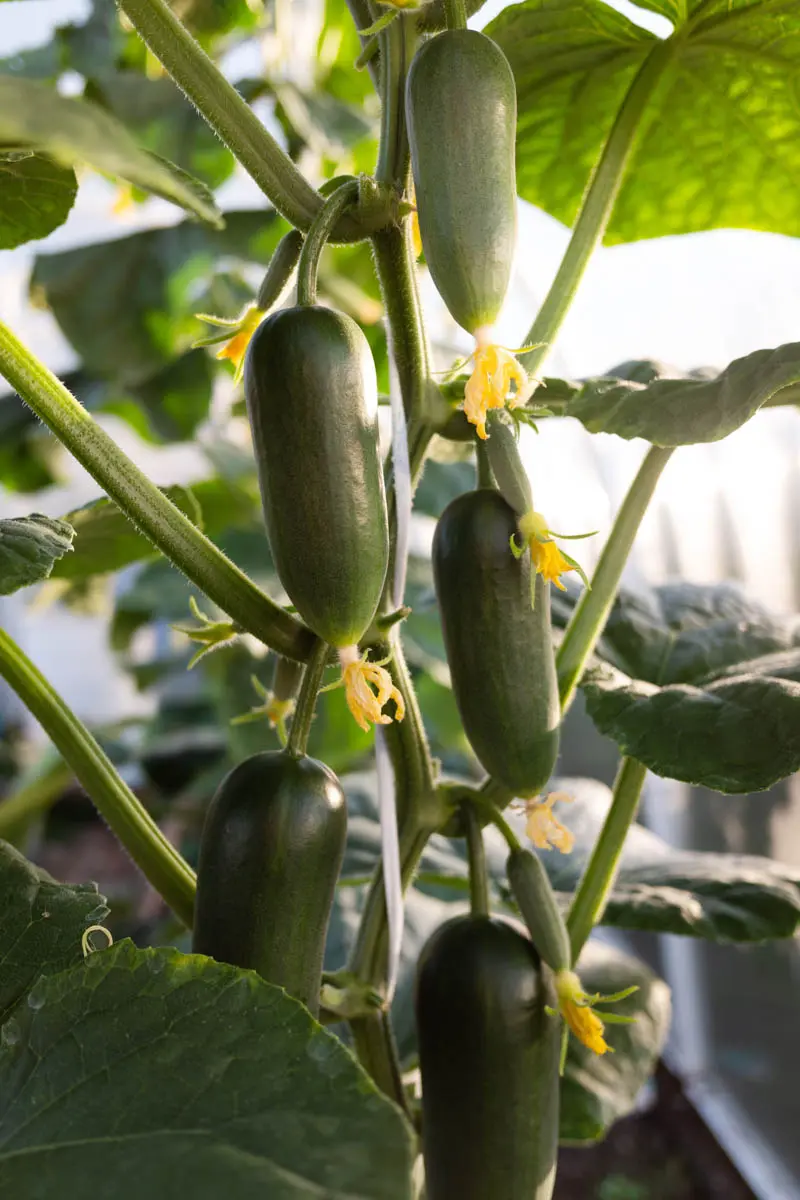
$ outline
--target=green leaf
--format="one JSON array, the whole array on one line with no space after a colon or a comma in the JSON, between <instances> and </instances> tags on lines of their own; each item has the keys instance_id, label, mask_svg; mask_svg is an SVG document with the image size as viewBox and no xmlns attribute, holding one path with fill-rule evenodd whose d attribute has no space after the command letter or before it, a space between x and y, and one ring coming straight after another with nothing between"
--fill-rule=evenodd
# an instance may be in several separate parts
<instances>
[{"instance_id":1,"label":"green leaf","mask_svg":"<svg viewBox=\"0 0 800 1200\"><path fill-rule=\"evenodd\" d=\"M191 439L199 426L208 416L213 387L213 365L207 354L201 350L194 350L176 359L154 375L125 390L126 394L115 400L114 388L106 388L109 399L97 407L123 418L145 439L155 441L182 441Z\"/></svg>"},{"instance_id":2,"label":"green leaf","mask_svg":"<svg viewBox=\"0 0 800 1200\"><path fill-rule=\"evenodd\" d=\"M747 943L794 936L800 924L800 869L765 857L685 851L673 847L635 822L626 837L617 876L601 924L631 930L699 937L714 941ZM560 807L559 815L576 838L571 855L548 852L539 853L554 888L565 900L575 889L592 852L611 803L611 789L594 779L560 778L552 782L552 787L573 797L573 802Z\"/></svg>"},{"instance_id":3,"label":"green leaf","mask_svg":"<svg viewBox=\"0 0 800 1200\"><path fill-rule=\"evenodd\" d=\"M599 731L616 741L622 753L638 759L657 774L732 795L765 790L800 769L800 683L766 675L742 673L735 678L720 679L701 686L673 685L660 688L642 681L634 680L608 666L589 672L582 683L588 711Z\"/></svg>"},{"instance_id":4,"label":"green leaf","mask_svg":"<svg viewBox=\"0 0 800 1200\"><path fill-rule=\"evenodd\" d=\"M561 1142L587 1142L600 1140L614 1122L630 1112L643 1085L652 1074L666 1040L672 1014L669 987L640 961L604 944L592 942L586 946L578 962L577 970L587 993L611 994L632 986L639 988L635 993L610 1007L608 1012L635 1018L634 1023L609 1026L606 1036L615 1053L598 1056L570 1036L566 1068L561 1090L560 1135Z\"/></svg>"},{"instance_id":5,"label":"green leaf","mask_svg":"<svg viewBox=\"0 0 800 1200\"><path fill-rule=\"evenodd\" d=\"M794 618L783 621L767 613L729 585L704 586L681 584L661 587L639 595L625 592L617 599L604 635L602 650L609 663L588 671L582 683L588 711L600 732L615 740L623 753L643 761L655 773L731 794L763 790L800 768L800 654L792 653L800 641Z\"/></svg>"},{"instance_id":6,"label":"green leaf","mask_svg":"<svg viewBox=\"0 0 800 1200\"><path fill-rule=\"evenodd\" d=\"M615 600L604 631L602 648L612 664L631 676L654 684L695 683L718 677L731 667L737 674L750 669L751 660L792 648L800 641L800 628L795 617L781 617L750 598L736 585L728 583L704 585L683 582L665 584L652 588L622 589Z\"/></svg>"},{"instance_id":7,"label":"green leaf","mask_svg":"<svg viewBox=\"0 0 800 1200\"><path fill-rule=\"evenodd\" d=\"M66 165L85 163L104 173L120 178L182 206L215 228L222 228L223 221L211 199L201 199L196 188L190 186L166 165L139 147L123 125L98 108L82 100L62 96L45 84L33 80L0 76L0 143L33 148Z\"/></svg>"},{"instance_id":8,"label":"green leaf","mask_svg":"<svg viewBox=\"0 0 800 1200\"><path fill-rule=\"evenodd\" d=\"M145 536L140 534L111 500L103 497L69 513L65 519L73 528L77 539L69 562L63 561L54 570L53 577L77 580L118 570L132 563L156 556L158 552ZM163 489L168 498L200 528L212 536L226 527L252 515L254 499L247 486L214 478L187 487L179 485Z\"/></svg>"},{"instance_id":9,"label":"green leaf","mask_svg":"<svg viewBox=\"0 0 800 1200\"><path fill-rule=\"evenodd\" d=\"M760 229L796 236L800 233L800 195L792 183L800 170L800 116L793 83L800 63L800 15L794 6L760 0L744 5L714 0L709 4L684 6L675 0L651 0L643 5L681 23L663 76L643 114L638 142L605 236L608 244L723 227ZM629 86L658 39L597 0L528 0L505 9L486 29L507 54L516 78L519 102L517 177L520 195L569 226L573 224L585 188Z\"/></svg>"},{"instance_id":10,"label":"green leaf","mask_svg":"<svg viewBox=\"0 0 800 1200\"><path fill-rule=\"evenodd\" d=\"M623 382L610 378L590 379L568 404L565 413L581 421L589 431L611 433L627 439L641 437L659 446L675 446L720 440L736 430L782 389L800 381L800 343L791 343L772 350L761 350L734 361L713 379L654 379L647 383Z\"/></svg>"},{"instance_id":11,"label":"green leaf","mask_svg":"<svg viewBox=\"0 0 800 1200\"><path fill-rule=\"evenodd\" d=\"M157 155L198 176L215 189L232 174L235 163L233 156L219 140L204 120L168 77L152 79L133 71L124 72L105 70L97 78L93 78L87 86L85 98L95 103L121 121L138 136L143 146Z\"/></svg>"},{"instance_id":12,"label":"green leaf","mask_svg":"<svg viewBox=\"0 0 800 1200\"><path fill-rule=\"evenodd\" d=\"M127 941L89 957L85 964L40 982L6 1027L0 1055L0 1184L9 1195L113 1195L120 1200L185 1192L201 1200L247 1200L258 1195L293 1200L340 1196L377 1200L408 1200L413 1138L400 1112L383 1097L340 1042L319 1026L299 1003L251 973L166 949L139 950Z\"/></svg>"},{"instance_id":13,"label":"green leaf","mask_svg":"<svg viewBox=\"0 0 800 1200\"><path fill-rule=\"evenodd\" d=\"M50 518L34 512L30 516L0 520L0 595L9 595L20 589L48 578L52 572L55 562L71 550L75 529L65 521Z\"/></svg>"},{"instance_id":14,"label":"green leaf","mask_svg":"<svg viewBox=\"0 0 800 1200\"><path fill-rule=\"evenodd\" d=\"M89 372L111 380L121 387L137 387L174 362L175 358L189 349L203 329L195 314L205 301L198 298L198 284L208 277L214 265L226 258L245 263L267 263L285 227L273 212L253 211L225 213L225 229L219 233L186 221L174 227L141 231L125 238L36 258L31 281L31 293L36 304L48 306Z\"/></svg>"},{"instance_id":15,"label":"green leaf","mask_svg":"<svg viewBox=\"0 0 800 1200\"><path fill-rule=\"evenodd\" d=\"M12 1009L41 975L62 971L83 959L81 937L88 925L102 922L109 912L95 884L67 885L57 883L46 872L30 863L8 843L0 841L0 911L4 915L0 927L0 1022L4 1021Z\"/></svg>"},{"instance_id":16,"label":"green leaf","mask_svg":"<svg viewBox=\"0 0 800 1200\"><path fill-rule=\"evenodd\" d=\"M60 166L47 157L27 151L5 151L0 154L0 249L11 249L26 242L47 236L67 219L77 192L77 182L73 168Z\"/></svg>"}]
</instances>

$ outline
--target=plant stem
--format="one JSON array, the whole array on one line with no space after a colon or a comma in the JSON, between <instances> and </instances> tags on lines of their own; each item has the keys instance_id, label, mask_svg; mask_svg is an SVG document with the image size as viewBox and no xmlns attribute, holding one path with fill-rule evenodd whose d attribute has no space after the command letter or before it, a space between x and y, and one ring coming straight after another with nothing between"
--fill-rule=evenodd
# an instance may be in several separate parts
<instances>
[{"instance_id":1,"label":"plant stem","mask_svg":"<svg viewBox=\"0 0 800 1200\"><path fill-rule=\"evenodd\" d=\"M297 301L299 305L312 305L316 303L317 275L320 256L344 210L358 200L359 186L357 180L350 180L337 187L325 201L311 225L304 242L300 255L297 274Z\"/></svg>"},{"instance_id":2,"label":"plant stem","mask_svg":"<svg viewBox=\"0 0 800 1200\"><path fill-rule=\"evenodd\" d=\"M0 675L16 693L43 728L112 830L151 884L187 926L191 929L195 892L195 876L188 864L164 836L136 797L122 780L94 738L29 659L8 635L0 628Z\"/></svg>"},{"instance_id":3,"label":"plant stem","mask_svg":"<svg viewBox=\"0 0 800 1200\"><path fill-rule=\"evenodd\" d=\"M461 808L465 827L468 856L471 915L476 916L488 916L490 912L489 893L485 849L482 832L473 807L468 803Z\"/></svg>"},{"instance_id":4,"label":"plant stem","mask_svg":"<svg viewBox=\"0 0 800 1200\"><path fill-rule=\"evenodd\" d=\"M615 878L625 839L635 815L647 770L643 764L633 758L622 758L616 778L611 805L599 837L572 901L567 920L572 950L573 963L577 961L581 951L593 928L601 918Z\"/></svg>"},{"instance_id":5,"label":"plant stem","mask_svg":"<svg viewBox=\"0 0 800 1200\"><path fill-rule=\"evenodd\" d=\"M362 36L361 31L367 29L373 23L373 19L368 0L346 0L347 6L360 39L363 51L370 39L370 35ZM380 90L380 73L379 56L376 52L369 60L366 65L376 90Z\"/></svg>"},{"instance_id":6,"label":"plant stem","mask_svg":"<svg viewBox=\"0 0 800 1200\"><path fill-rule=\"evenodd\" d=\"M569 707L587 662L601 635L616 595L622 573L640 525L662 472L673 449L651 446L647 452L615 519L592 578L591 588L584 591L571 617L556 656L561 704L563 712Z\"/></svg>"},{"instance_id":7,"label":"plant stem","mask_svg":"<svg viewBox=\"0 0 800 1200\"><path fill-rule=\"evenodd\" d=\"M56 377L0 322L0 371L24 401L125 514L131 522L205 594L222 608L237 624L280 653L304 661L314 644L314 635L295 618L269 599L158 489L92 418Z\"/></svg>"},{"instance_id":8,"label":"plant stem","mask_svg":"<svg viewBox=\"0 0 800 1200\"><path fill-rule=\"evenodd\" d=\"M378 158L375 175L377 182L402 190L409 168L409 150L405 119L405 79L416 44L416 32L413 20L398 15L380 35L380 78L381 124Z\"/></svg>"},{"instance_id":9,"label":"plant stem","mask_svg":"<svg viewBox=\"0 0 800 1200\"><path fill-rule=\"evenodd\" d=\"M473 801L478 808L499 831L502 835L508 846L510 852L522 850L522 845L516 834L497 807L483 799L476 796Z\"/></svg>"},{"instance_id":10,"label":"plant stem","mask_svg":"<svg viewBox=\"0 0 800 1200\"><path fill-rule=\"evenodd\" d=\"M488 448L484 442L480 440L476 440L476 452L477 486L480 489L487 489L496 490L496 483L489 456Z\"/></svg>"},{"instance_id":11,"label":"plant stem","mask_svg":"<svg viewBox=\"0 0 800 1200\"><path fill-rule=\"evenodd\" d=\"M298 759L305 755L309 735L316 707L317 698L328 659L329 647L327 643L319 639L308 660L301 683L286 749L289 754Z\"/></svg>"},{"instance_id":12,"label":"plant stem","mask_svg":"<svg viewBox=\"0 0 800 1200\"><path fill-rule=\"evenodd\" d=\"M382 231L372 237L376 268L387 318L390 349L397 373L407 420L423 421L429 416L431 382L429 367L429 352L417 287L416 270L411 247L409 221L404 220L402 229L396 227ZM409 444L412 432L409 427Z\"/></svg>"},{"instance_id":13,"label":"plant stem","mask_svg":"<svg viewBox=\"0 0 800 1200\"><path fill-rule=\"evenodd\" d=\"M262 312L268 312L279 300L289 282L298 262L303 243L302 235L296 230L292 230L282 237L271 258L258 292L255 305Z\"/></svg>"},{"instance_id":14,"label":"plant stem","mask_svg":"<svg viewBox=\"0 0 800 1200\"><path fill-rule=\"evenodd\" d=\"M467 28L467 16L465 0L444 0L444 8L447 30L463 29Z\"/></svg>"},{"instance_id":15,"label":"plant stem","mask_svg":"<svg viewBox=\"0 0 800 1200\"><path fill-rule=\"evenodd\" d=\"M633 81L621 105L583 199L567 249L549 291L525 340L526 344L544 343L520 358L529 373L534 374L547 355L574 297L592 253L603 238L640 132L643 115L673 51L670 40L655 44Z\"/></svg>"},{"instance_id":16,"label":"plant stem","mask_svg":"<svg viewBox=\"0 0 800 1200\"><path fill-rule=\"evenodd\" d=\"M251 108L228 81L163 0L118 0L118 4L144 42L209 125L231 151L279 212L300 229L306 230L321 206L321 198L262 124Z\"/></svg>"},{"instance_id":17,"label":"plant stem","mask_svg":"<svg viewBox=\"0 0 800 1200\"><path fill-rule=\"evenodd\" d=\"M361 1064L371 1077L378 1088L404 1110L406 1116L411 1118L400 1069L396 1045L389 1013L383 1010L368 1016L353 1019L349 1022L355 1052Z\"/></svg>"}]
</instances>

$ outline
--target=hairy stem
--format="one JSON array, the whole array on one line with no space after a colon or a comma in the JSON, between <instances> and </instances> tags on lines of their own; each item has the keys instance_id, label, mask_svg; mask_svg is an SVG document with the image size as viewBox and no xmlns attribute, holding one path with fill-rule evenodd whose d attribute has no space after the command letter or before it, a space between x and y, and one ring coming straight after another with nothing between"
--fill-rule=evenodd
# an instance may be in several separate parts
<instances>
[{"instance_id":1,"label":"hairy stem","mask_svg":"<svg viewBox=\"0 0 800 1200\"><path fill-rule=\"evenodd\" d=\"M569 707L587 662L601 635L615 598L623 571L635 538L660 476L672 453L671 449L652 446L646 454L618 513L593 575L590 589L584 591L571 617L556 657L560 696L563 712Z\"/></svg>"},{"instance_id":2,"label":"hairy stem","mask_svg":"<svg viewBox=\"0 0 800 1200\"><path fill-rule=\"evenodd\" d=\"M615 782L611 806L598 839L575 894L567 918L567 927L570 935L573 963L577 961L580 953L593 928L601 918L615 878L625 839L636 812L647 771L644 765L632 758L622 758Z\"/></svg>"},{"instance_id":3,"label":"hairy stem","mask_svg":"<svg viewBox=\"0 0 800 1200\"><path fill-rule=\"evenodd\" d=\"M444 0L444 10L447 28L448 30L461 29L467 28L467 13L465 0Z\"/></svg>"},{"instance_id":4,"label":"hairy stem","mask_svg":"<svg viewBox=\"0 0 800 1200\"><path fill-rule=\"evenodd\" d=\"M300 687L287 745L287 752L297 759L305 756L307 744L318 696L329 654L329 645L320 639L312 652L305 669Z\"/></svg>"},{"instance_id":5,"label":"hairy stem","mask_svg":"<svg viewBox=\"0 0 800 1200\"><path fill-rule=\"evenodd\" d=\"M567 249L548 293L526 338L526 344L539 343L538 347L520 358L530 374L535 374L547 355L573 300L592 253L603 238L641 130L642 118L672 52L670 41L662 41L655 45L637 74L619 110L583 199Z\"/></svg>"},{"instance_id":6,"label":"hairy stem","mask_svg":"<svg viewBox=\"0 0 800 1200\"><path fill-rule=\"evenodd\" d=\"M378 182L402 190L408 173L410 155L405 120L405 79L415 49L417 37L413 19L398 15L380 35L380 93L382 110L378 160L375 175Z\"/></svg>"},{"instance_id":7,"label":"hairy stem","mask_svg":"<svg viewBox=\"0 0 800 1200\"><path fill-rule=\"evenodd\" d=\"M416 270L411 246L409 221L405 219L403 229L395 227L374 235L372 241L377 272L386 313L391 354L395 365L407 420L424 420L428 415L432 383L429 368L429 352L417 287Z\"/></svg>"},{"instance_id":8,"label":"hairy stem","mask_svg":"<svg viewBox=\"0 0 800 1200\"><path fill-rule=\"evenodd\" d=\"M94 738L29 659L8 635L0 628L0 675L17 694L30 712L39 722L114 833L151 884L188 927L192 925L195 889L195 875L179 853L168 841L136 797L122 780Z\"/></svg>"},{"instance_id":9,"label":"hairy stem","mask_svg":"<svg viewBox=\"0 0 800 1200\"><path fill-rule=\"evenodd\" d=\"M0 322L0 371L24 401L125 514L131 522L205 594L222 608L237 624L285 656L305 661L314 643L313 633L269 599L160 491L92 418L56 377Z\"/></svg>"},{"instance_id":10,"label":"hairy stem","mask_svg":"<svg viewBox=\"0 0 800 1200\"><path fill-rule=\"evenodd\" d=\"M475 916L488 916L490 911L489 892L485 848L482 831L474 809L469 803L462 806L462 814L465 826L468 856L470 900L471 914Z\"/></svg>"},{"instance_id":11,"label":"hairy stem","mask_svg":"<svg viewBox=\"0 0 800 1200\"><path fill-rule=\"evenodd\" d=\"M316 303L317 275L320 256L334 229L342 213L358 199L359 185L355 179L342 184L328 197L312 223L304 242L299 259L297 275L297 300L299 305L312 305Z\"/></svg>"},{"instance_id":12,"label":"hairy stem","mask_svg":"<svg viewBox=\"0 0 800 1200\"><path fill-rule=\"evenodd\" d=\"M322 204L320 196L264 127L254 112L224 76L163 0L118 0L119 6L144 42L209 125L231 151L279 212L298 228L306 230Z\"/></svg>"}]
</instances>

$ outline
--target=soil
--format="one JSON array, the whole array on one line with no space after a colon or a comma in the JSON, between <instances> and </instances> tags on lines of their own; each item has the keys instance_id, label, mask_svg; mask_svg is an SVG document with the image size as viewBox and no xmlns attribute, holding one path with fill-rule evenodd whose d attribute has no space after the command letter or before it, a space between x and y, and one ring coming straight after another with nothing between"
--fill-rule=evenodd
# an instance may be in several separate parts
<instances>
[{"instance_id":1,"label":"soil","mask_svg":"<svg viewBox=\"0 0 800 1200\"><path fill-rule=\"evenodd\" d=\"M618 1122L603 1142L588 1148L564 1148L560 1154L558 1177L554 1200L757 1200L754 1195L682 1092L679 1081L661 1065L656 1076L656 1102L649 1110Z\"/></svg>"}]
</instances>

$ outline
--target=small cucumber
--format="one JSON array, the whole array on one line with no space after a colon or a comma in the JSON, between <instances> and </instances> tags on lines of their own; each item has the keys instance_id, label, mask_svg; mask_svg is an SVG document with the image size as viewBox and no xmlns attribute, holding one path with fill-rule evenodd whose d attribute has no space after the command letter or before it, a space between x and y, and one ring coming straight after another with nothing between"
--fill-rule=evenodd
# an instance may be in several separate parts
<instances>
[{"instance_id":1,"label":"small cucumber","mask_svg":"<svg viewBox=\"0 0 800 1200\"><path fill-rule=\"evenodd\" d=\"M545 869L538 856L525 847L511 852L507 861L507 874L509 885L530 934L533 943L544 962L556 973L563 970L571 970L572 958L569 933Z\"/></svg>"},{"instance_id":2,"label":"small cucumber","mask_svg":"<svg viewBox=\"0 0 800 1200\"><path fill-rule=\"evenodd\" d=\"M423 1138L427 1200L550 1200L555 1180L559 1102L560 1023L544 1010L557 1004L548 973L542 967L530 941L505 922L482 916L461 916L438 928L422 951L417 969L415 1001L422 1086Z\"/></svg>"},{"instance_id":3,"label":"small cucumber","mask_svg":"<svg viewBox=\"0 0 800 1200\"><path fill-rule=\"evenodd\" d=\"M496 490L482 489L457 497L442 514L436 530L433 551L434 575L453 690L467 736L483 768L518 797L538 795L551 775L558 755L560 712L551 630L548 585L538 576L535 607L531 607L530 554L516 559L509 544L517 529L515 513Z\"/></svg>"},{"instance_id":4,"label":"small cucumber","mask_svg":"<svg viewBox=\"0 0 800 1200\"><path fill-rule=\"evenodd\" d=\"M376 374L370 348L359 326L344 314L314 306L298 306L279 311L262 322L250 342L245 362L244 386L270 546L282 584L303 619L319 637L338 648L356 644L371 623L378 606L388 566L388 521L378 441Z\"/></svg>"},{"instance_id":5,"label":"small cucumber","mask_svg":"<svg viewBox=\"0 0 800 1200\"><path fill-rule=\"evenodd\" d=\"M507 292L516 242L516 183L515 166L516 94L513 73L501 49L486 35L472 30L449 30L423 44L412 61L406 85L406 112L419 223L425 258L438 291L456 321L469 332L494 323Z\"/></svg>"},{"instance_id":6,"label":"small cucumber","mask_svg":"<svg viewBox=\"0 0 800 1200\"><path fill-rule=\"evenodd\" d=\"M336 776L323 764L309 757L295 758L285 752L260 753L242 762L223 780L208 810L201 840L192 951L234 965L255 970L267 981L280 986L317 1014L327 928L346 840L346 800Z\"/></svg>"}]
</instances>

